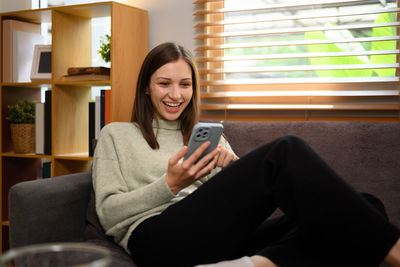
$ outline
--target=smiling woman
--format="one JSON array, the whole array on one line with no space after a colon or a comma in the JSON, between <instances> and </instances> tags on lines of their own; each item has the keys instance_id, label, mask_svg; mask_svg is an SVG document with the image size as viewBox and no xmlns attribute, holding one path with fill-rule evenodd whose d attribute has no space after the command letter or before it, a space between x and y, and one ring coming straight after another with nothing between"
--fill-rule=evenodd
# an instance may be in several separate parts
<instances>
[{"instance_id":1,"label":"smiling woman","mask_svg":"<svg viewBox=\"0 0 400 267\"><path fill-rule=\"evenodd\" d=\"M392 266L399 266L400 259L389 260L391 255L400 256L400 232L383 216L322 160L306 142L295 136L281 137L250 152L238 159L225 137L221 137L217 147L204 155L210 145L209 141L204 142L188 156L187 139L192 131L196 132L194 125L198 120L198 86L197 72L192 56L188 50L174 43L164 43L151 50L143 62L137 83L133 119L132 123L114 122L107 125L102 129L93 158L93 185L95 192L96 211L102 225L108 234L131 255L136 265L151 267L165 266L188 267L219 262L208 266L250 267L307 266L376 266L385 259ZM286 214L277 220L265 220L279 207Z\"/></svg>"},{"instance_id":2,"label":"smiling woman","mask_svg":"<svg viewBox=\"0 0 400 267\"><path fill-rule=\"evenodd\" d=\"M132 117L132 122L138 123L141 127L142 133L149 144L153 149L159 147L158 143L154 134L152 122L154 115L164 118L177 118L181 119L183 140L186 145L188 142L192 128L199 119L199 82L198 73L194 58L190 52L184 48L173 43L164 43L151 50L148 56L145 60L139 75L133 112Z\"/></svg>"}]
</instances>

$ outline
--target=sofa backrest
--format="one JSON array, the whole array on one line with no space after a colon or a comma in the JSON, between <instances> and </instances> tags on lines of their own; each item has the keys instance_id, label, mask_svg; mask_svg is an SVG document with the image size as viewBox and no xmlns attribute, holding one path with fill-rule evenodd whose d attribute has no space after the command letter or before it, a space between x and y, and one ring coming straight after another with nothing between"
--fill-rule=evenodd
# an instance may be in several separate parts
<instances>
[{"instance_id":1,"label":"sofa backrest","mask_svg":"<svg viewBox=\"0 0 400 267\"><path fill-rule=\"evenodd\" d=\"M265 143L286 135L294 135L300 137L311 145L315 151L349 183L360 192L370 193L380 198L385 206L391 222L400 228L400 123L364 122L330 122L326 121L308 122L248 122L226 121L224 125L224 132L235 152L240 156Z\"/></svg>"}]
</instances>

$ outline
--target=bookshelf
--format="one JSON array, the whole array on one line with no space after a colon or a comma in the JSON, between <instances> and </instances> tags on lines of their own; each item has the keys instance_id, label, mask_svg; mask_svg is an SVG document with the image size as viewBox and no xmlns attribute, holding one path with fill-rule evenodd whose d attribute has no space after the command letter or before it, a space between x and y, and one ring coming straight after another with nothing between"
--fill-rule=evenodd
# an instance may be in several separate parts
<instances>
[{"instance_id":1,"label":"bookshelf","mask_svg":"<svg viewBox=\"0 0 400 267\"><path fill-rule=\"evenodd\" d=\"M109 1L98 3L55 7L40 9L0 13L1 21L11 19L39 24L51 22L52 69L52 76L51 80L40 82L14 82L4 81L2 76L0 85L1 111L0 131L1 135L1 159L0 163L1 177L0 219L2 227L0 234L0 252L8 249L8 191L11 186L19 182L36 178L36 169L41 166L42 160L51 161L51 170L52 176L56 176L90 170L92 158L88 155L88 104L91 100L92 91L94 86L104 86L109 87L111 92L110 113L111 121L130 121L131 112L133 105L137 77L142 61L147 53L148 45L148 16L147 11L123 4ZM42 87L47 87L51 89L52 114L51 125L51 155L27 154L14 154L11 141L10 126L6 118L7 106L26 99L40 103ZM110 79L102 81L63 81L62 77L67 74L68 67L87 67L92 65L91 53L92 45L91 33L92 29L92 18L111 17L111 62ZM0 64L0 73L3 74L3 64Z\"/></svg>"}]
</instances>

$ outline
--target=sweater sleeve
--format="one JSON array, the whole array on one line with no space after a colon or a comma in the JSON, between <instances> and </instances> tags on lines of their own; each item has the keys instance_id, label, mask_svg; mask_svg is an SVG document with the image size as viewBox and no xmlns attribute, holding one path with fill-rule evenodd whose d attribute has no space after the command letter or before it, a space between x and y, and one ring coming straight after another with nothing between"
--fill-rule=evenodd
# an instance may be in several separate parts
<instances>
[{"instance_id":1,"label":"sweater sleeve","mask_svg":"<svg viewBox=\"0 0 400 267\"><path fill-rule=\"evenodd\" d=\"M122 173L115 142L120 142L120 140L115 140L106 126L101 133L100 137L97 144L93 162L93 183L96 199L96 210L100 220L105 230L113 232L112 228L121 228L132 223L136 215L146 213L157 212L157 208L170 201L174 196L167 184L164 176L159 177L158 179L151 183L133 190L129 190L125 178Z\"/></svg>"}]
</instances>

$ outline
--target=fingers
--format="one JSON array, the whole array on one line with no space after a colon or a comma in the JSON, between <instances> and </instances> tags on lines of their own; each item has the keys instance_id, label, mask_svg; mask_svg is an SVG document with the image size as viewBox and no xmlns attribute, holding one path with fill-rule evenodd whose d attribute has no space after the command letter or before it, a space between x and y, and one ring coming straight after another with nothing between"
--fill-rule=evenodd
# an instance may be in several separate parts
<instances>
[{"instance_id":1,"label":"fingers","mask_svg":"<svg viewBox=\"0 0 400 267\"><path fill-rule=\"evenodd\" d=\"M195 165L199 165L199 170L196 174L195 179L198 179L207 175L215 168L218 160L218 153L220 153L220 151L217 147L215 150L207 155L207 159L206 156ZM208 160L208 156L212 156L210 160Z\"/></svg>"},{"instance_id":2,"label":"fingers","mask_svg":"<svg viewBox=\"0 0 400 267\"><path fill-rule=\"evenodd\" d=\"M193 175L196 180L208 174L215 168L217 160L218 160L218 155L220 152L220 148L216 148L211 152L206 155L193 165L191 165L191 171L193 171ZM190 164L188 162L184 162L182 165L186 163Z\"/></svg>"},{"instance_id":3,"label":"fingers","mask_svg":"<svg viewBox=\"0 0 400 267\"><path fill-rule=\"evenodd\" d=\"M174 156L172 156L169 160L169 164L174 165L176 164L186 155L187 151L187 146L182 147Z\"/></svg>"},{"instance_id":4,"label":"fingers","mask_svg":"<svg viewBox=\"0 0 400 267\"><path fill-rule=\"evenodd\" d=\"M235 154L231 152L226 149L221 147L221 152L218 158L218 160L216 164L217 167L222 167L222 168L226 167L232 162L235 160L236 156Z\"/></svg>"},{"instance_id":5,"label":"fingers","mask_svg":"<svg viewBox=\"0 0 400 267\"><path fill-rule=\"evenodd\" d=\"M202 154L210 145L211 144L210 141L207 141L202 144L194 151L190 157L186 159L186 162L190 165L195 164L195 162L199 159Z\"/></svg>"}]
</instances>

